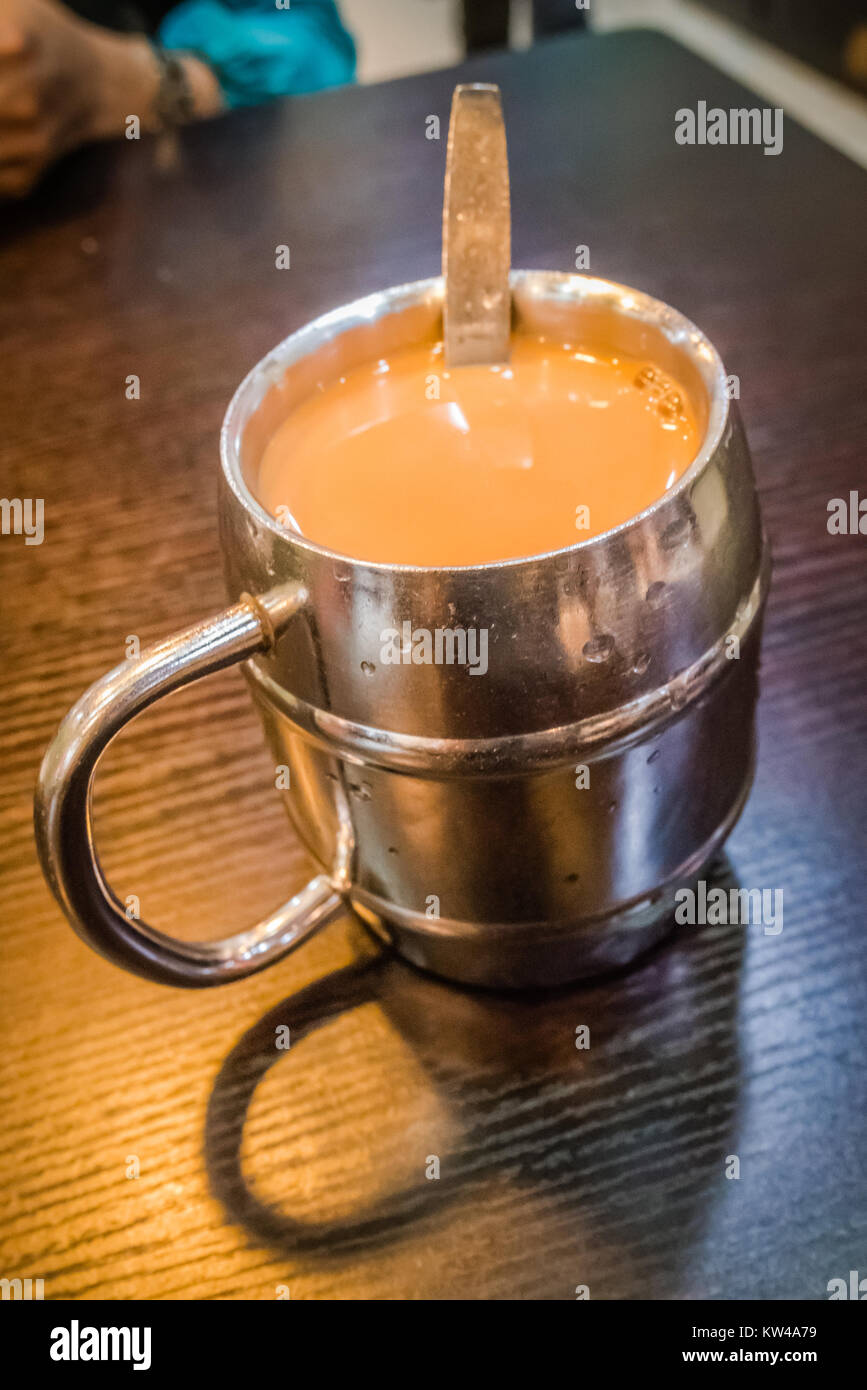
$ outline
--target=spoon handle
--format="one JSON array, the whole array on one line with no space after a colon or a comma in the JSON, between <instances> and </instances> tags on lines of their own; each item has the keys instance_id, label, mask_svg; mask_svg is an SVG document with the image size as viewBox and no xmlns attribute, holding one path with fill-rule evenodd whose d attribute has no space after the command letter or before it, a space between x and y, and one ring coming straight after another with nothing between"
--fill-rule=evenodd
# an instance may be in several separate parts
<instances>
[{"instance_id":1,"label":"spoon handle","mask_svg":"<svg viewBox=\"0 0 867 1390\"><path fill-rule=\"evenodd\" d=\"M460 84L454 89L448 139L443 215L444 347L446 366L506 363L509 359L511 300L509 284L510 258L510 193L505 129L499 87L491 84Z\"/></svg>"}]
</instances>

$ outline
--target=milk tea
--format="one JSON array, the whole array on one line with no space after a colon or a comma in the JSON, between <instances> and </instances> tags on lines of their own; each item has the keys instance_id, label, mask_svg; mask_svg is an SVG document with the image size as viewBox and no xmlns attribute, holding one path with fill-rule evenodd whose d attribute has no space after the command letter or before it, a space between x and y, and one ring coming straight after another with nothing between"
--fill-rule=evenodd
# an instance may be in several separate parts
<instances>
[{"instance_id":1,"label":"milk tea","mask_svg":"<svg viewBox=\"0 0 867 1390\"><path fill-rule=\"evenodd\" d=\"M701 444L696 419L685 389L652 363L588 346L563 345L516 334L508 365L445 368L441 343L412 346L356 368L300 404L275 432L264 450L255 491L260 501L284 526L333 551L365 561L439 567L467 566L543 553L574 544L624 522L658 499L688 467Z\"/></svg>"}]
</instances>

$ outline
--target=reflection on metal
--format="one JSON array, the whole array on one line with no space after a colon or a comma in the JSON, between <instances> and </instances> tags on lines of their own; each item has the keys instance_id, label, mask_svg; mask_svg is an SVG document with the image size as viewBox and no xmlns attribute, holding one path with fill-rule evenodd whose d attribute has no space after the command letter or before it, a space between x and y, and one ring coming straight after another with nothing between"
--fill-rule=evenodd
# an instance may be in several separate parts
<instances>
[{"instance_id":1,"label":"reflection on metal","mask_svg":"<svg viewBox=\"0 0 867 1390\"><path fill-rule=\"evenodd\" d=\"M42 762L35 808L36 839L45 875L72 925L86 942L118 965L160 983L197 987L226 983L254 973L280 958L342 911L351 842L346 831L338 838L337 883L321 874L257 926L216 942L186 942L165 936L146 923L129 917L103 878L93 840L91 801L92 778L102 753L122 727L159 698L207 675L267 650L304 599L304 591L290 583L252 602L248 597L213 619L196 625L144 650L137 659L125 661L91 687L66 716Z\"/></svg>"}]
</instances>

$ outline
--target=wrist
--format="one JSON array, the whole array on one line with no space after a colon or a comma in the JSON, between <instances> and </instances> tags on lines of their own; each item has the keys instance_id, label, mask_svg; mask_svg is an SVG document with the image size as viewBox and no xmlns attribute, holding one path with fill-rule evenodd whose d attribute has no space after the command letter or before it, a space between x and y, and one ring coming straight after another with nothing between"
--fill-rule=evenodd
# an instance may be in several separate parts
<instances>
[{"instance_id":1,"label":"wrist","mask_svg":"<svg viewBox=\"0 0 867 1390\"><path fill-rule=\"evenodd\" d=\"M94 54L96 62L95 82L88 135L91 140L107 139L124 133L126 121L129 116L138 116L142 131L157 131L159 124L156 111L160 79L159 65L150 45L144 37L117 35L104 31L94 41Z\"/></svg>"},{"instance_id":2,"label":"wrist","mask_svg":"<svg viewBox=\"0 0 867 1390\"><path fill-rule=\"evenodd\" d=\"M157 133L165 129L167 123L162 109L163 69L152 44L145 37L116 35L103 30L95 41L96 77L88 137L96 141L123 134L128 116L138 116L142 132ZM201 119L218 113L225 105L216 75L208 65L192 55L174 52L171 57L181 65L189 99L183 119Z\"/></svg>"}]
</instances>

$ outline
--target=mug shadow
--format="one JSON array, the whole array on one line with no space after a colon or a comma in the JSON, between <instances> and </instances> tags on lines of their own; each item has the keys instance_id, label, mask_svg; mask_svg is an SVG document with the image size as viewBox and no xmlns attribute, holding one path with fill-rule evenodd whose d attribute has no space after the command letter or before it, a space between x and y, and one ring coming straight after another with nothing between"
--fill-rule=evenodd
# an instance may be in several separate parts
<instances>
[{"instance_id":1,"label":"mug shadow","mask_svg":"<svg viewBox=\"0 0 867 1390\"><path fill-rule=\"evenodd\" d=\"M239 1040L220 1069L210 1097L205 1126L205 1156L211 1187L227 1214L257 1242L320 1267L345 1261L350 1249L375 1251L412 1239L417 1228L469 1192L503 1179L540 1196L561 1226L578 1221L598 1252L615 1245L621 1273L651 1240L668 1238L666 1279L677 1289L677 1274L704 1230L706 1215L722 1186L738 1110L740 1067L736 1027L744 945L743 926L681 928L629 970L559 990L509 995L449 985L385 953L370 958L370 939L358 924L361 960L309 986L271 1010ZM447 1180L429 1181L425 1174L340 1220L298 1220L258 1196L243 1172L241 1151L248 1111L258 1084L285 1053L275 1048L275 1029L291 1020L292 1053L310 1033L347 1012L375 1002L411 1052L454 1121L462 1143L448 1155ZM739 886L723 856L706 873L707 882L727 889ZM627 1277L617 1297L641 1295ZM667 1208L677 1206L676 1231L668 1226Z\"/></svg>"}]
</instances>

